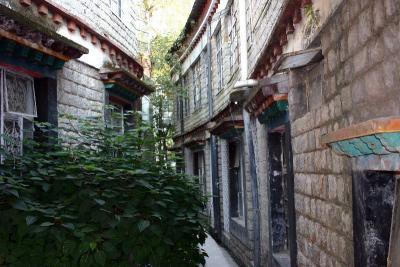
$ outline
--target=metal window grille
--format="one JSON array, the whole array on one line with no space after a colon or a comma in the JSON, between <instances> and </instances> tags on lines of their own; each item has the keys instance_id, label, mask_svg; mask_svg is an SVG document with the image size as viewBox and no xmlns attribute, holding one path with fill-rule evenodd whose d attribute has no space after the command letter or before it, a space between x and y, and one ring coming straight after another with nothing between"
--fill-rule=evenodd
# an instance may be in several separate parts
<instances>
[{"instance_id":1,"label":"metal window grille","mask_svg":"<svg viewBox=\"0 0 400 267\"><path fill-rule=\"evenodd\" d=\"M189 79L188 74L186 74L183 79L184 87L184 92L183 96L184 98L183 105L184 113L184 117L186 117L190 115L190 107L189 90Z\"/></svg>"},{"instance_id":2,"label":"metal window grille","mask_svg":"<svg viewBox=\"0 0 400 267\"><path fill-rule=\"evenodd\" d=\"M110 0L109 2L110 8L113 13L120 18L122 17L122 0Z\"/></svg>"},{"instance_id":3,"label":"metal window grille","mask_svg":"<svg viewBox=\"0 0 400 267\"><path fill-rule=\"evenodd\" d=\"M238 11L234 10L233 3L230 8L229 15L229 21L230 19L229 28L229 32L230 50L229 59L230 65L230 69L231 75L234 70L234 68L239 62L238 38L237 31L237 12Z\"/></svg>"},{"instance_id":4,"label":"metal window grille","mask_svg":"<svg viewBox=\"0 0 400 267\"><path fill-rule=\"evenodd\" d=\"M0 144L7 154L14 156L22 155L23 149L24 132L27 132L27 138L33 131L33 118L37 116L37 112L33 78L31 77L9 71L4 69L0 69L0 82ZM1 160L4 160L4 155L2 155Z\"/></svg>"},{"instance_id":5,"label":"metal window grille","mask_svg":"<svg viewBox=\"0 0 400 267\"><path fill-rule=\"evenodd\" d=\"M198 60L194 65L193 69L192 70L192 74L193 94L193 104L194 110L197 110L201 105L201 67L200 60Z\"/></svg>"},{"instance_id":6,"label":"metal window grille","mask_svg":"<svg viewBox=\"0 0 400 267\"><path fill-rule=\"evenodd\" d=\"M120 105L113 103L112 102L112 107L110 119L110 123L109 124L111 128L112 128L117 132L121 134L123 134L125 130L124 113L124 107Z\"/></svg>"},{"instance_id":7,"label":"metal window grille","mask_svg":"<svg viewBox=\"0 0 400 267\"><path fill-rule=\"evenodd\" d=\"M236 141L229 143L229 176L230 198L230 203L231 217L236 218L244 218L244 202L243 187L244 189L243 182L242 167L241 154L242 156L241 149L241 145L239 141Z\"/></svg>"},{"instance_id":8,"label":"metal window grille","mask_svg":"<svg viewBox=\"0 0 400 267\"><path fill-rule=\"evenodd\" d=\"M223 59L222 40L221 31L220 29L216 35L216 43L217 57L216 55L217 61L217 72L218 90L221 91L224 85L223 72Z\"/></svg>"}]
</instances>

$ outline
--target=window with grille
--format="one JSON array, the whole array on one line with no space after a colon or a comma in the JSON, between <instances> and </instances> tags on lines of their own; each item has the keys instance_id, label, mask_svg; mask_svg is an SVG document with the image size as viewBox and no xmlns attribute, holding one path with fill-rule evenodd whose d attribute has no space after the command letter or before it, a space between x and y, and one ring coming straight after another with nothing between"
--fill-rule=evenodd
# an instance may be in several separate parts
<instances>
[{"instance_id":1,"label":"window with grille","mask_svg":"<svg viewBox=\"0 0 400 267\"><path fill-rule=\"evenodd\" d=\"M124 0L110 0L110 7L112 12L120 18L122 17L122 1Z\"/></svg>"},{"instance_id":2,"label":"window with grille","mask_svg":"<svg viewBox=\"0 0 400 267\"><path fill-rule=\"evenodd\" d=\"M201 67L200 60L198 60L194 65L192 72L193 93L193 105L195 111L201 107Z\"/></svg>"},{"instance_id":3,"label":"window with grille","mask_svg":"<svg viewBox=\"0 0 400 267\"><path fill-rule=\"evenodd\" d=\"M229 12L229 31L230 51L229 58L230 66L230 70L232 74L235 68L239 63L239 58L238 41L238 37L237 32L238 28L237 23L237 12L234 8L232 4Z\"/></svg>"},{"instance_id":4,"label":"window with grille","mask_svg":"<svg viewBox=\"0 0 400 267\"><path fill-rule=\"evenodd\" d=\"M223 72L223 56L222 43L222 39L221 30L219 30L216 35L216 50L217 56L216 54L217 66L217 72L218 90L221 91L224 85Z\"/></svg>"},{"instance_id":5,"label":"window with grille","mask_svg":"<svg viewBox=\"0 0 400 267\"><path fill-rule=\"evenodd\" d=\"M189 91L189 79L188 74L186 74L183 79L184 79L184 96L183 94L184 99L183 103L184 107L184 116L186 117L190 115L190 106Z\"/></svg>"},{"instance_id":6,"label":"window with grille","mask_svg":"<svg viewBox=\"0 0 400 267\"><path fill-rule=\"evenodd\" d=\"M247 16L247 31L246 29L247 35L247 39L250 47L253 41L253 15L253 9L254 3L251 3L255 1L253 0L249 0L251 1L247 1L246 12Z\"/></svg>"},{"instance_id":7,"label":"window with grille","mask_svg":"<svg viewBox=\"0 0 400 267\"><path fill-rule=\"evenodd\" d=\"M196 151L198 152L194 152L193 157L194 171L194 175L199 178L198 179L199 184L201 192L205 197L207 193L206 190L207 183L206 185L205 166L205 161L204 152L202 151Z\"/></svg>"},{"instance_id":8,"label":"window with grille","mask_svg":"<svg viewBox=\"0 0 400 267\"><path fill-rule=\"evenodd\" d=\"M179 122L181 118L181 97L182 96L178 95L176 97L176 118L177 122Z\"/></svg>"},{"instance_id":9,"label":"window with grille","mask_svg":"<svg viewBox=\"0 0 400 267\"><path fill-rule=\"evenodd\" d=\"M112 103L112 106L110 119L109 126L117 132L123 134L125 130L124 113L124 107L118 104Z\"/></svg>"},{"instance_id":10,"label":"window with grille","mask_svg":"<svg viewBox=\"0 0 400 267\"><path fill-rule=\"evenodd\" d=\"M234 141L229 143L229 183L230 191L229 189L230 195L230 211L231 217L236 218L244 218L244 198L243 187L244 189L243 182L242 168L241 153L241 146L239 141Z\"/></svg>"},{"instance_id":11,"label":"window with grille","mask_svg":"<svg viewBox=\"0 0 400 267\"><path fill-rule=\"evenodd\" d=\"M37 112L34 86L34 82L32 78L27 76L15 73L4 69L0 69L0 78L1 82L0 97L0 142L6 153L12 156L22 155L23 146L23 139L32 135L33 131L33 119L37 116Z\"/></svg>"}]
</instances>

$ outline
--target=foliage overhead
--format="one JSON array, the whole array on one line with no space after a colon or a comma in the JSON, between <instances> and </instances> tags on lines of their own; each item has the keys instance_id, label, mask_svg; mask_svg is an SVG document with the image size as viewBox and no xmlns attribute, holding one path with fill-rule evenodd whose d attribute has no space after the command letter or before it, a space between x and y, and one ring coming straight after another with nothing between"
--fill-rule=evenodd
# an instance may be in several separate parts
<instances>
[{"instance_id":1,"label":"foliage overhead","mask_svg":"<svg viewBox=\"0 0 400 267\"><path fill-rule=\"evenodd\" d=\"M31 141L25 144L23 156L13 159L3 151L6 157L0 170L0 261L0 266L26 267L91 266L152 266L195 267L204 262L205 253L198 246L205 241L206 236L198 214L204 205L197 188L188 178L181 174L177 174L171 167L171 163L159 154L164 152L154 150L155 138L147 138L154 129L139 125L122 135L113 129L105 126L98 120L81 120L68 139L52 138L58 133L41 126L41 139L49 142L39 142Z\"/></svg>"}]
</instances>

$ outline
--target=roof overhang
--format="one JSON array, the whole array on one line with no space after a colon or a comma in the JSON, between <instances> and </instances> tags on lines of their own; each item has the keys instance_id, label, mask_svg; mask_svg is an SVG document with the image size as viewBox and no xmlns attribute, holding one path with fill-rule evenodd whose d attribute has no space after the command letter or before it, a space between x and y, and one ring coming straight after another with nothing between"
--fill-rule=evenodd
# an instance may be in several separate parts
<instances>
[{"instance_id":1,"label":"roof overhang","mask_svg":"<svg viewBox=\"0 0 400 267\"><path fill-rule=\"evenodd\" d=\"M76 59L89 52L88 49L66 38L59 34L52 28L40 23L32 18L21 14L0 3L0 53L8 57L18 58L18 60L23 60L35 63L45 68L52 70L57 70L62 68L64 63L72 59Z\"/></svg>"},{"instance_id":2,"label":"roof overhang","mask_svg":"<svg viewBox=\"0 0 400 267\"><path fill-rule=\"evenodd\" d=\"M290 83L289 73L283 73L281 74L277 74L273 76L264 78L259 81L259 86L254 89L250 94L249 99L245 104L245 108L253 117L258 117L269 108L276 102L283 101L287 101Z\"/></svg>"},{"instance_id":3,"label":"roof overhang","mask_svg":"<svg viewBox=\"0 0 400 267\"><path fill-rule=\"evenodd\" d=\"M244 127L244 123L243 116L241 115L236 115L234 116L229 116L224 118L217 122L216 122L215 126L209 131L213 134L223 139L231 139L239 136L243 133Z\"/></svg>"},{"instance_id":4,"label":"roof overhang","mask_svg":"<svg viewBox=\"0 0 400 267\"><path fill-rule=\"evenodd\" d=\"M91 21L85 21L84 18L73 15L70 11L59 5L53 0L0 0L0 5L9 10L13 11L22 16L22 21L32 21L41 27L46 29L46 33L51 34L59 32L60 29L65 28L71 33L81 37L82 41L101 49L105 55L107 55L113 64L121 67L142 79L144 70L139 62L132 53L114 42ZM75 44L62 36L58 35L66 40L70 44ZM29 27L33 24L29 23Z\"/></svg>"},{"instance_id":5,"label":"roof overhang","mask_svg":"<svg viewBox=\"0 0 400 267\"><path fill-rule=\"evenodd\" d=\"M289 53L283 54L276 63L274 67L274 72L283 72L288 71L294 69L305 67L314 63L321 61L323 57L321 48L314 48L312 49L302 50Z\"/></svg>"},{"instance_id":6,"label":"roof overhang","mask_svg":"<svg viewBox=\"0 0 400 267\"><path fill-rule=\"evenodd\" d=\"M176 53L180 54L180 60L183 61L190 53L196 45L200 40L206 30L208 21L210 21L216 12L219 4L221 0L195 0L191 13L179 38L175 42L169 52L172 54ZM181 51L182 47L185 47L185 51ZM185 43L188 44L184 46Z\"/></svg>"},{"instance_id":7,"label":"roof overhang","mask_svg":"<svg viewBox=\"0 0 400 267\"><path fill-rule=\"evenodd\" d=\"M151 94L154 90L151 86L147 84L134 75L127 71L119 68L115 69L105 68L100 70L100 77L104 84L106 89L113 94L126 100L133 102L137 99L145 95Z\"/></svg>"}]
</instances>

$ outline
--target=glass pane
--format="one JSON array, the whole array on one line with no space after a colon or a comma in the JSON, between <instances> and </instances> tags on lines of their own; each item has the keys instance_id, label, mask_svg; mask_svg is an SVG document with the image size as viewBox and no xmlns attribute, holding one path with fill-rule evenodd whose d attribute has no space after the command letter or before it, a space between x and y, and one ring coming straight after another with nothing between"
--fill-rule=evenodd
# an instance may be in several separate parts
<instances>
[{"instance_id":1,"label":"glass pane","mask_svg":"<svg viewBox=\"0 0 400 267\"><path fill-rule=\"evenodd\" d=\"M124 129L124 124L123 107L118 105L113 105L113 108L111 112L110 125L112 128L116 130L116 132L121 133L123 133Z\"/></svg>"},{"instance_id":2,"label":"glass pane","mask_svg":"<svg viewBox=\"0 0 400 267\"><path fill-rule=\"evenodd\" d=\"M36 116L35 98L33 84L32 80L23 76L7 72L5 75L6 79L5 83L6 87L6 111L10 113L15 113L27 116Z\"/></svg>"}]
</instances>

